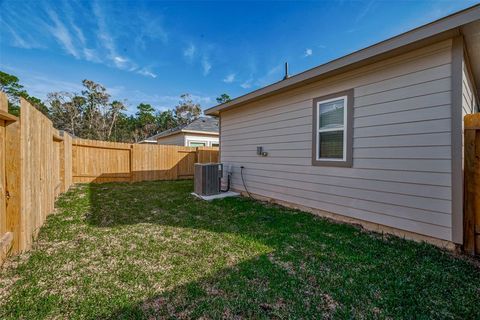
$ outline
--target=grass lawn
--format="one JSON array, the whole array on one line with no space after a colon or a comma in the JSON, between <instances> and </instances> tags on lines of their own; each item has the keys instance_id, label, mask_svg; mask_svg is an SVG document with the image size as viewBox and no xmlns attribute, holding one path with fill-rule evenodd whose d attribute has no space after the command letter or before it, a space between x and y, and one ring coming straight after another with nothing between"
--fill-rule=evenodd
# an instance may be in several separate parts
<instances>
[{"instance_id":1,"label":"grass lawn","mask_svg":"<svg viewBox=\"0 0 480 320\"><path fill-rule=\"evenodd\" d=\"M34 249L23 255L10 259L0 274L0 319L20 319L175 318L233 319L310 318L333 318L480 319L480 270L477 263L453 256L432 246L367 232L353 226L333 223L306 213L264 204L243 198L229 198L208 203L195 199L189 194L193 186L192 181L129 183L79 185L64 195L57 201L57 214L51 215L40 233Z\"/></svg>"}]
</instances>

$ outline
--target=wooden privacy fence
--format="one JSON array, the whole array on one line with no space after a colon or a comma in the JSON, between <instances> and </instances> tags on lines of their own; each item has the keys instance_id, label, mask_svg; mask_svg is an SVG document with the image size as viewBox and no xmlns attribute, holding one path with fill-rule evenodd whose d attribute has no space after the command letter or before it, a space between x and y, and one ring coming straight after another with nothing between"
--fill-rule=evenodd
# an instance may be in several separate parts
<instances>
[{"instance_id":1,"label":"wooden privacy fence","mask_svg":"<svg viewBox=\"0 0 480 320\"><path fill-rule=\"evenodd\" d=\"M55 198L62 192L66 191L72 183L71 156L71 140L69 136L62 137L57 130L53 128L51 121L28 103L21 98L21 114L19 118L7 114L8 104L5 94L0 93L0 189L0 263L8 253L19 252L29 248L48 214L53 211Z\"/></svg>"},{"instance_id":2,"label":"wooden privacy fence","mask_svg":"<svg viewBox=\"0 0 480 320\"><path fill-rule=\"evenodd\" d=\"M480 255L480 113L465 116L464 121L464 198L464 250L473 255Z\"/></svg>"},{"instance_id":3,"label":"wooden privacy fence","mask_svg":"<svg viewBox=\"0 0 480 320\"><path fill-rule=\"evenodd\" d=\"M79 139L74 139L72 144L73 183L102 182L114 182L158 180L168 180L187 179L193 177L194 163L218 162L218 148L202 147L189 147L164 145L131 144Z\"/></svg>"},{"instance_id":4,"label":"wooden privacy fence","mask_svg":"<svg viewBox=\"0 0 480 320\"><path fill-rule=\"evenodd\" d=\"M194 162L218 162L218 148L168 146L131 144L75 139L54 129L50 120L26 101L21 99L20 118L8 114L8 104L6 96L0 92L0 265L8 254L16 253L29 249L40 228L48 215L53 212L55 199L61 193L67 191L73 183L88 182L161 180L185 179L193 177Z\"/></svg>"}]
</instances>

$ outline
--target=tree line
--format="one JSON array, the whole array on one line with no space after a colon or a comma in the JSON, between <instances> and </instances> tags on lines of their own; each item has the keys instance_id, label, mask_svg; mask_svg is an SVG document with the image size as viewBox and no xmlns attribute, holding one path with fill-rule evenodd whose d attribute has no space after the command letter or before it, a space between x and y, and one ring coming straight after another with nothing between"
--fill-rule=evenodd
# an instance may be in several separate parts
<instances>
[{"instance_id":1,"label":"tree line","mask_svg":"<svg viewBox=\"0 0 480 320\"><path fill-rule=\"evenodd\" d=\"M203 113L199 103L194 102L190 94L186 93L181 95L177 104L171 109L163 111L156 110L151 104L141 103L137 106L135 114L129 116L126 112L127 108L125 102L114 100L104 86L91 80L82 80L83 89L78 93L61 91L49 93L44 101L28 94L16 76L0 71L0 90L7 94L9 102L9 112L14 115L20 115L20 108L19 99L23 98L53 121L53 125L56 129L63 130L78 138L122 142L138 142L157 133L182 125L190 123ZM222 94L216 99L218 103L225 103L231 99L227 94Z\"/></svg>"}]
</instances>

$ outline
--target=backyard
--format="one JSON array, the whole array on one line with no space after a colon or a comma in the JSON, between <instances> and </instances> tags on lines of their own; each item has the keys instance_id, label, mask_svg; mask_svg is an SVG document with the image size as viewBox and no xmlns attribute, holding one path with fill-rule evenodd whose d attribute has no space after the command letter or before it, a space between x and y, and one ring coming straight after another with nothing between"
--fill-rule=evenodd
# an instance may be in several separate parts
<instances>
[{"instance_id":1,"label":"backyard","mask_svg":"<svg viewBox=\"0 0 480 320\"><path fill-rule=\"evenodd\" d=\"M354 226L335 223L309 214L243 198L231 198L209 202L200 201L191 196L192 180L169 182L113 183L74 186L57 200L55 213L49 217L31 251L9 259L0 272L0 319L83 318L125 318L223 318L230 319L253 318L451 318L467 319L480 318L480 270L478 262L443 251L433 246L368 232Z\"/></svg>"}]
</instances>

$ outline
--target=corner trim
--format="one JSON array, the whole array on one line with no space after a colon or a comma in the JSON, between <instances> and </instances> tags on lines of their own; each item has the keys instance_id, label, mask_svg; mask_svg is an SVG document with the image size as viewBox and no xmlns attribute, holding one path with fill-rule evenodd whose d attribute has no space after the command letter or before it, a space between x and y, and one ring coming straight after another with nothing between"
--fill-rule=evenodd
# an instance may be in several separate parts
<instances>
[{"instance_id":1,"label":"corner trim","mask_svg":"<svg viewBox=\"0 0 480 320\"><path fill-rule=\"evenodd\" d=\"M462 120L462 78L464 58L464 41L462 36L453 37L452 48L452 87L451 116L451 152L452 154L451 167L452 213L452 241L456 243L463 244L463 178L462 157Z\"/></svg>"},{"instance_id":2,"label":"corner trim","mask_svg":"<svg viewBox=\"0 0 480 320\"><path fill-rule=\"evenodd\" d=\"M353 117L354 107L353 109L354 101L354 89L350 89L344 91L338 92L312 99L312 146L311 150L312 162L311 161L312 166L320 166L343 167L352 167L353 163ZM317 160L316 154L317 148L317 130L316 130L318 118L316 105L320 101L331 99L342 96L347 96L347 104L346 108L347 112L347 123L345 124L346 128L346 154L345 161L331 161Z\"/></svg>"}]
</instances>

